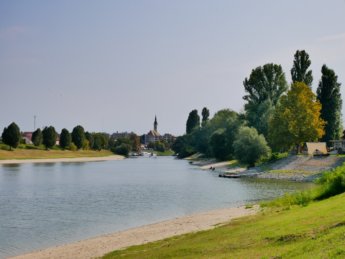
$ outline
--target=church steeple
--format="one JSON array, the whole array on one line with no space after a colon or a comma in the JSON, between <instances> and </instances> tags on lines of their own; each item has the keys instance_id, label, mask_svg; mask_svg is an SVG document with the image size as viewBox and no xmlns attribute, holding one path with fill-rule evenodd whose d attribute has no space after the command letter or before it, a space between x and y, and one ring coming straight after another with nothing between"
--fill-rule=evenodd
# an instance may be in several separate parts
<instances>
[{"instance_id":1,"label":"church steeple","mask_svg":"<svg viewBox=\"0 0 345 259\"><path fill-rule=\"evenodd\" d=\"M157 131L158 121L157 123L157 118L155 115L154 127L154 131Z\"/></svg>"}]
</instances>

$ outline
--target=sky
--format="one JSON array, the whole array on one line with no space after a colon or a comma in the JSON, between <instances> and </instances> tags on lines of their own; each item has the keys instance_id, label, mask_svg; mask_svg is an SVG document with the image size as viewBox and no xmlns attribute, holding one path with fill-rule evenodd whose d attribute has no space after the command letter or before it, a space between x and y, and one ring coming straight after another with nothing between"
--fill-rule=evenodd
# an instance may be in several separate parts
<instances>
[{"instance_id":1,"label":"sky","mask_svg":"<svg viewBox=\"0 0 345 259\"><path fill-rule=\"evenodd\" d=\"M312 62L311 68L314 76L313 88L315 92L321 76L321 66L325 64L335 71L342 86L341 93L345 101L345 0L322 1L318 0L231 0L194 0L88 1L80 0L38 1L0 0L0 131L14 121L22 131L33 131L35 115L37 127L53 125L59 133L63 127L71 131L75 125L81 125L88 131L114 132L131 131L142 134L152 130L155 114L158 120L158 129L161 133L184 134L187 116L191 110L207 107L212 115L218 110L228 108L238 112L243 111L244 79L249 76L252 69L267 63L282 64L287 80L291 82L290 70L296 50L306 50Z\"/></svg>"}]
</instances>

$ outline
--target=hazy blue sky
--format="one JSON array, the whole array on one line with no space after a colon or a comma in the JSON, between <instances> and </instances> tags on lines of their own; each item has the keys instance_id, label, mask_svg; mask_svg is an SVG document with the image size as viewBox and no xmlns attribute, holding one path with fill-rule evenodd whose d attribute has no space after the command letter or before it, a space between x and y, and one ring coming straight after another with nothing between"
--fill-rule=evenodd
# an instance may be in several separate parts
<instances>
[{"instance_id":1,"label":"hazy blue sky","mask_svg":"<svg viewBox=\"0 0 345 259\"><path fill-rule=\"evenodd\" d=\"M195 108L201 110L205 105L213 113L222 108L230 108L236 111L243 109L243 81L255 67L271 62L281 64L290 83L290 71L296 49L305 49L310 55L314 77L313 90L317 87L320 76L321 65L325 63L337 73L342 84L342 95L345 100L345 0L318 1L312 0L296 0L282 1L272 0L204 1L198 0L162 1L35 1L0 0L0 130L14 120L23 131L33 130L33 116L37 115L37 126L54 125L59 132L64 126L70 130L77 124L83 125L86 130L109 132L131 130L141 134L152 129L155 113L158 118L158 128L161 133L168 132L179 135L185 131L185 122L190 111Z\"/></svg>"}]
</instances>

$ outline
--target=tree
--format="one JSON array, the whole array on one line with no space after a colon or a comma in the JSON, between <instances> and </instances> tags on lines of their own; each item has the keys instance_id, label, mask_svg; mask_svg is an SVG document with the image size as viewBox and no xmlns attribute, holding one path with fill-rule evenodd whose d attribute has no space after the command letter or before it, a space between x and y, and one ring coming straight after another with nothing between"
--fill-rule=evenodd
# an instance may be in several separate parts
<instances>
[{"instance_id":1,"label":"tree","mask_svg":"<svg viewBox=\"0 0 345 259\"><path fill-rule=\"evenodd\" d=\"M93 134L89 133L90 132L85 132L85 137L88 141L89 143L89 145L93 150L94 142Z\"/></svg>"},{"instance_id":2,"label":"tree","mask_svg":"<svg viewBox=\"0 0 345 259\"><path fill-rule=\"evenodd\" d=\"M69 146L70 148L71 142L71 135L68 130L64 128L65 129L62 129L60 136L60 147L64 149L68 148Z\"/></svg>"},{"instance_id":3,"label":"tree","mask_svg":"<svg viewBox=\"0 0 345 259\"><path fill-rule=\"evenodd\" d=\"M202 126L204 127L209 119L210 112L209 111L205 106L202 110Z\"/></svg>"},{"instance_id":4,"label":"tree","mask_svg":"<svg viewBox=\"0 0 345 259\"><path fill-rule=\"evenodd\" d=\"M83 146L85 138L84 128L82 126L78 125L79 126L74 127L72 133L72 139L73 143L77 146L78 149L81 149Z\"/></svg>"},{"instance_id":5,"label":"tree","mask_svg":"<svg viewBox=\"0 0 345 259\"><path fill-rule=\"evenodd\" d=\"M317 97L322 105L321 113L321 117L326 123L325 130L325 134L322 139L323 141L328 142L331 140L335 140L340 138L341 132L341 114L342 102L340 90L340 84L337 80L337 76L333 70L328 68L326 65L323 65L321 71L322 75L317 91Z\"/></svg>"},{"instance_id":6,"label":"tree","mask_svg":"<svg viewBox=\"0 0 345 259\"><path fill-rule=\"evenodd\" d=\"M235 157L242 163L248 164L250 166L254 166L257 161L264 157L268 157L270 153L270 150L264 137L261 133L260 136L255 128L245 127L241 127L237 138L233 144L234 148Z\"/></svg>"},{"instance_id":7,"label":"tree","mask_svg":"<svg viewBox=\"0 0 345 259\"><path fill-rule=\"evenodd\" d=\"M259 133L267 135L268 122L272 112L282 94L284 94L288 88L284 73L281 66L272 63L270 64L266 64L253 69L248 80L246 77L243 83L247 95L242 98L248 102L245 105L246 117L250 126L255 127L259 132Z\"/></svg>"},{"instance_id":8,"label":"tree","mask_svg":"<svg viewBox=\"0 0 345 259\"><path fill-rule=\"evenodd\" d=\"M52 147L56 144L57 134L54 127L52 126L48 126L50 127L45 127L42 132L43 138L43 144L45 145L46 149L48 149Z\"/></svg>"},{"instance_id":9,"label":"tree","mask_svg":"<svg viewBox=\"0 0 345 259\"><path fill-rule=\"evenodd\" d=\"M38 146L42 144L42 142L43 138L41 129L38 128L38 129L33 132L31 140L35 146Z\"/></svg>"},{"instance_id":10,"label":"tree","mask_svg":"<svg viewBox=\"0 0 345 259\"><path fill-rule=\"evenodd\" d=\"M325 122L320 117L321 105L312 91L305 83L297 82L292 84L291 88L286 95L281 97L280 103L276 108L269 125L269 142L272 148L276 151L285 151L290 149L295 146L297 147L297 153L304 142L312 141L316 141L324 135L324 128Z\"/></svg>"},{"instance_id":11,"label":"tree","mask_svg":"<svg viewBox=\"0 0 345 259\"><path fill-rule=\"evenodd\" d=\"M140 139L140 137L133 133L132 134L131 133L129 137L132 147L132 151L135 152L140 152L141 148Z\"/></svg>"},{"instance_id":12,"label":"tree","mask_svg":"<svg viewBox=\"0 0 345 259\"><path fill-rule=\"evenodd\" d=\"M223 128L216 130L211 136L209 143L210 146L212 150L214 157L220 160L225 160L227 159L229 155L229 151L227 147L227 142L225 129Z\"/></svg>"},{"instance_id":13,"label":"tree","mask_svg":"<svg viewBox=\"0 0 345 259\"><path fill-rule=\"evenodd\" d=\"M189 134L195 129L200 127L200 118L197 110L192 110L189 114L186 125L186 130L187 134Z\"/></svg>"},{"instance_id":14,"label":"tree","mask_svg":"<svg viewBox=\"0 0 345 259\"><path fill-rule=\"evenodd\" d=\"M303 82L310 87L311 87L313 79L312 73L312 69L308 71L308 69L311 64L308 53L305 52L305 50L297 50L294 56L293 66L291 70L291 75L293 83L298 82Z\"/></svg>"},{"instance_id":15,"label":"tree","mask_svg":"<svg viewBox=\"0 0 345 259\"><path fill-rule=\"evenodd\" d=\"M16 123L12 122L7 128L5 127L2 134L2 142L10 146L10 151L12 148L16 148L19 144L21 138L20 131L20 130Z\"/></svg>"}]
</instances>

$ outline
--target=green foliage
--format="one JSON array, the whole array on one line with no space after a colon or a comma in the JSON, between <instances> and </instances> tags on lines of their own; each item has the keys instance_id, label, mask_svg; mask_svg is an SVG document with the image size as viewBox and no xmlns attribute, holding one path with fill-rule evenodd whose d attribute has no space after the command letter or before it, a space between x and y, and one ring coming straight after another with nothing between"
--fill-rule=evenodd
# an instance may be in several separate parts
<instances>
[{"instance_id":1,"label":"green foliage","mask_svg":"<svg viewBox=\"0 0 345 259\"><path fill-rule=\"evenodd\" d=\"M291 87L287 95L281 97L280 103L277 107L269 124L269 142L271 147L276 151L287 151L296 146L301 146L304 142L315 141L322 137L324 133L324 122L320 117L321 104L316 99L316 97L309 87L305 84L300 82L295 82Z\"/></svg>"},{"instance_id":2,"label":"green foliage","mask_svg":"<svg viewBox=\"0 0 345 259\"><path fill-rule=\"evenodd\" d=\"M205 106L202 110L202 126L204 127L208 121L209 119L210 112L209 111Z\"/></svg>"},{"instance_id":3,"label":"green foliage","mask_svg":"<svg viewBox=\"0 0 345 259\"><path fill-rule=\"evenodd\" d=\"M70 151L77 151L78 148L77 147L72 141L69 147Z\"/></svg>"},{"instance_id":4,"label":"green foliage","mask_svg":"<svg viewBox=\"0 0 345 259\"><path fill-rule=\"evenodd\" d=\"M311 87L313 79L312 72L310 69L308 72L308 69L311 64L308 53L305 52L305 50L297 50L294 56L293 66L291 70L291 75L293 83L298 82L302 82Z\"/></svg>"},{"instance_id":5,"label":"green foliage","mask_svg":"<svg viewBox=\"0 0 345 259\"><path fill-rule=\"evenodd\" d=\"M336 140L340 138L341 130L341 114L342 102L340 90L340 84L337 80L338 78L334 71L330 69L325 65L323 65L321 71L322 75L317 91L317 97L322 105L321 112L321 118L326 122L325 129L325 134L322 139L324 141L329 143L330 140Z\"/></svg>"},{"instance_id":6,"label":"green foliage","mask_svg":"<svg viewBox=\"0 0 345 259\"><path fill-rule=\"evenodd\" d=\"M172 150L176 153L179 158L184 158L196 153L196 149L192 146L191 142L192 136L190 135L184 135L177 137L177 138L172 146Z\"/></svg>"},{"instance_id":7,"label":"green foliage","mask_svg":"<svg viewBox=\"0 0 345 259\"><path fill-rule=\"evenodd\" d=\"M43 137L41 129L38 128L38 129L33 132L31 140L32 142L36 147L41 145L43 140Z\"/></svg>"},{"instance_id":8,"label":"green foliage","mask_svg":"<svg viewBox=\"0 0 345 259\"><path fill-rule=\"evenodd\" d=\"M224 160L229 159L230 151L228 148L227 141L226 130L223 128L220 129L216 130L211 136L209 143L210 146L212 150L214 157L218 159L219 160Z\"/></svg>"},{"instance_id":9,"label":"green foliage","mask_svg":"<svg viewBox=\"0 0 345 259\"><path fill-rule=\"evenodd\" d=\"M199 128L200 126L200 118L197 110L192 110L189 114L186 124L186 133L188 134L192 133L193 130Z\"/></svg>"},{"instance_id":10,"label":"green foliage","mask_svg":"<svg viewBox=\"0 0 345 259\"><path fill-rule=\"evenodd\" d=\"M43 138L43 144L45 145L46 149L50 149L51 148L56 144L57 134L54 127L52 126L48 126L50 127L45 127L42 132Z\"/></svg>"},{"instance_id":11,"label":"green foliage","mask_svg":"<svg viewBox=\"0 0 345 259\"><path fill-rule=\"evenodd\" d=\"M265 157L268 157L270 154L270 150L265 139L263 135L259 135L256 129L247 127L240 128L236 139L233 144L235 157L242 163L247 164L250 166L254 166L256 162Z\"/></svg>"},{"instance_id":12,"label":"green foliage","mask_svg":"<svg viewBox=\"0 0 345 259\"><path fill-rule=\"evenodd\" d=\"M78 149L80 149L84 146L83 145L85 139L85 135L84 128L82 126L78 125L79 126L74 127L71 136L72 134L72 142L76 145Z\"/></svg>"},{"instance_id":13,"label":"green foliage","mask_svg":"<svg viewBox=\"0 0 345 259\"><path fill-rule=\"evenodd\" d=\"M343 165L329 171L323 174L323 175L318 181L318 183L322 185L322 187L321 192L317 195L316 199L324 199L341 193L345 192L345 164L343 164Z\"/></svg>"},{"instance_id":14,"label":"green foliage","mask_svg":"<svg viewBox=\"0 0 345 259\"><path fill-rule=\"evenodd\" d=\"M60 136L60 146L63 150L64 149L68 148L71 144L71 135L68 130L64 128L65 129L62 129Z\"/></svg>"},{"instance_id":15,"label":"green foliage","mask_svg":"<svg viewBox=\"0 0 345 259\"><path fill-rule=\"evenodd\" d=\"M16 123L12 122L7 128L5 127L2 134L2 139L3 143L9 145L11 150L11 148L16 148L19 144L21 138L20 131L20 130Z\"/></svg>"},{"instance_id":16,"label":"green foliage","mask_svg":"<svg viewBox=\"0 0 345 259\"><path fill-rule=\"evenodd\" d=\"M279 98L287 91L287 83L281 65L272 64L266 64L253 69L248 80L246 77L243 83L247 95L242 98L248 102L245 105L246 117L249 123L249 126L255 127L261 134L267 135L268 122L273 109L277 105Z\"/></svg>"},{"instance_id":17,"label":"green foliage","mask_svg":"<svg viewBox=\"0 0 345 259\"><path fill-rule=\"evenodd\" d=\"M94 141L93 134L89 133L90 132L85 132L85 137L88 141L89 145L89 147L93 149L94 143Z\"/></svg>"},{"instance_id":18,"label":"green foliage","mask_svg":"<svg viewBox=\"0 0 345 259\"><path fill-rule=\"evenodd\" d=\"M131 143L131 149L133 152L137 152L137 153L141 151L141 148L140 137L133 133L134 134L130 134L129 138Z\"/></svg>"},{"instance_id":19,"label":"green foliage","mask_svg":"<svg viewBox=\"0 0 345 259\"><path fill-rule=\"evenodd\" d=\"M129 153L131 149L131 145L129 144L123 143L118 146L114 147L115 148L111 150L116 154L121 155L128 157Z\"/></svg>"},{"instance_id":20,"label":"green foliage","mask_svg":"<svg viewBox=\"0 0 345 259\"><path fill-rule=\"evenodd\" d=\"M156 142L151 142L148 144L148 148L155 150L155 151L164 152L169 149L168 148L166 145L166 143L159 141Z\"/></svg>"}]
</instances>

